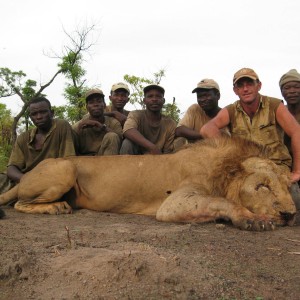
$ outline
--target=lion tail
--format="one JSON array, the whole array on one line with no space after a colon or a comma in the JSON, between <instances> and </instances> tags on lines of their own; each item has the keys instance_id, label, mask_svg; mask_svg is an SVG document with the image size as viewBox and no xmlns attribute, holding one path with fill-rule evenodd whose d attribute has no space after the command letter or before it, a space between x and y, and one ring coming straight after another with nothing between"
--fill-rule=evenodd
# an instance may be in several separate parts
<instances>
[{"instance_id":1,"label":"lion tail","mask_svg":"<svg viewBox=\"0 0 300 300\"><path fill-rule=\"evenodd\" d=\"M18 195L18 185L19 187L18 183L17 185L13 187L13 188L6 192L0 195L0 206L3 205L4 205L12 201L17 199Z\"/></svg>"}]
</instances>

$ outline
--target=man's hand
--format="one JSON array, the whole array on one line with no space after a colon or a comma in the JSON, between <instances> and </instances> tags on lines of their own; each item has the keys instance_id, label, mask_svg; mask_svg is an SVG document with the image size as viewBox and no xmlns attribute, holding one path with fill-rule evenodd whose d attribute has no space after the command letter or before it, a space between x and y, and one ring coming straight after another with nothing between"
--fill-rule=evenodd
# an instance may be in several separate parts
<instances>
[{"instance_id":1,"label":"man's hand","mask_svg":"<svg viewBox=\"0 0 300 300\"><path fill-rule=\"evenodd\" d=\"M122 126L123 126L123 125L125 122L127 118L127 116L117 111L114 111L110 112L105 112L104 115L112 117L118 120Z\"/></svg>"},{"instance_id":2,"label":"man's hand","mask_svg":"<svg viewBox=\"0 0 300 300\"><path fill-rule=\"evenodd\" d=\"M298 182L300 179L300 173L298 172L291 172L291 179L292 183Z\"/></svg>"},{"instance_id":3,"label":"man's hand","mask_svg":"<svg viewBox=\"0 0 300 300\"><path fill-rule=\"evenodd\" d=\"M105 124L103 124L98 121L87 119L85 120L83 120L79 123L78 128L80 130L87 128L92 128L92 127L96 128L100 131L106 128Z\"/></svg>"},{"instance_id":4,"label":"man's hand","mask_svg":"<svg viewBox=\"0 0 300 300\"><path fill-rule=\"evenodd\" d=\"M147 153L144 154L148 154L157 155L162 154L161 150L155 146L153 148L149 149L148 149Z\"/></svg>"}]
</instances>

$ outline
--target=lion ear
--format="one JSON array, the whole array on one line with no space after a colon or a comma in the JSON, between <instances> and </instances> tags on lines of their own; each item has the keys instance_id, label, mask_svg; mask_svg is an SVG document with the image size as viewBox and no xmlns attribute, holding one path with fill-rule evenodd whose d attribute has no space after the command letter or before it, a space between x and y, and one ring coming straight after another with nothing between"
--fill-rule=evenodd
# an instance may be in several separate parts
<instances>
[{"instance_id":1,"label":"lion ear","mask_svg":"<svg viewBox=\"0 0 300 300\"><path fill-rule=\"evenodd\" d=\"M226 177L230 178L234 177L243 170L243 168L240 164L236 164L234 165L226 166L225 169L225 173L227 174Z\"/></svg>"}]
</instances>

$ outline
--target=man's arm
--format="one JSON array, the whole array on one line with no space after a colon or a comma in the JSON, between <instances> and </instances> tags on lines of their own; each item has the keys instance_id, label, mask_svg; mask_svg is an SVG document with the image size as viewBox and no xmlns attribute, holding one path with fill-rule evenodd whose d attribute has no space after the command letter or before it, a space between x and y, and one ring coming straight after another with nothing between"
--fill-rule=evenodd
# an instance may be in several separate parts
<instances>
[{"instance_id":1,"label":"man's arm","mask_svg":"<svg viewBox=\"0 0 300 300\"><path fill-rule=\"evenodd\" d=\"M276 113L276 119L279 124L285 132L291 139L291 144L293 156L292 177L291 176L292 182L296 182L300 180L300 126L296 120L293 116L283 104L281 103L278 107Z\"/></svg>"},{"instance_id":2,"label":"man's arm","mask_svg":"<svg viewBox=\"0 0 300 300\"><path fill-rule=\"evenodd\" d=\"M57 125L55 132L51 133L58 136L59 143L58 147L58 154L57 152L58 157L65 157L72 156L76 155L77 138L77 134L72 129L71 125L66 121L57 119L56 123Z\"/></svg>"},{"instance_id":3,"label":"man's arm","mask_svg":"<svg viewBox=\"0 0 300 300\"><path fill-rule=\"evenodd\" d=\"M147 149L150 154L161 154L161 150L154 144L143 136L137 129L133 128L132 128L130 129L129 129L123 133L124 137L130 140L136 144L146 149Z\"/></svg>"},{"instance_id":4,"label":"man's arm","mask_svg":"<svg viewBox=\"0 0 300 300\"><path fill-rule=\"evenodd\" d=\"M108 122L108 126L106 132L115 132L120 137L121 141L123 137L123 132L122 127L120 123L120 122L113 118L111 118Z\"/></svg>"},{"instance_id":5,"label":"man's arm","mask_svg":"<svg viewBox=\"0 0 300 300\"><path fill-rule=\"evenodd\" d=\"M127 118L127 116L117 111L114 111L110 112L104 112L104 115L107 116L112 117L119 121L122 127L123 127L124 124Z\"/></svg>"},{"instance_id":6,"label":"man's arm","mask_svg":"<svg viewBox=\"0 0 300 300\"><path fill-rule=\"evenodd\" d=\"M221 133L220 129L221 129L229 125L230 121L229 113L227 109L223 108L217 115L217 116L201 127L200 133L203 138L207 138L219 136L221 135Z\"/></svg>"},{"instance_id":7,"label":"man's arm","mask_svg":"<svg viewBox=\"0 0 300 300\"><path fill-rule=\"evenodd\" d=\"M13 181L17 183L19 183L21 178L24 174L15 166L13 165L11 165L7 167L7 176Z\"/></svg>"},{"instance_id":8,"label":"man's arm","mask_svg":"<svg viewBox=\"0 0 300 300\"><path fill-rule=\"evenodd\" d=\"M183 125L178 127L175 130L175 136L178 137L184 137L188 139L189 140L198 140L202 138L201 133L194 130Z\"/></svg>"}]
</instances>

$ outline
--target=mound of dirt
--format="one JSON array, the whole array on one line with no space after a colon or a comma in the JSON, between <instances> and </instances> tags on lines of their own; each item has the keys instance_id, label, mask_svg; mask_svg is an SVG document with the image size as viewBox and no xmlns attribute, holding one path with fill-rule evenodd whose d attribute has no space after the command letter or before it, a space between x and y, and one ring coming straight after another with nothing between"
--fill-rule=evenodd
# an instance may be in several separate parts
<instances>
[{"instance_id":1,"label":"mound of dirt","mask_svg":"<svg viewBox=\"0 0 300 300\"><path fill-rule=\"evenodd\" d=\"M161 223L150 217L131 215L121 215L83 210L79 210L70 215L51 216L22 214L9 207L4 207L6 217L0 221L1 250L0 273L0 299L191 299L251 299L255 300L262 299L300 299L300 228L299 215L296 226L279 228L272 232L248 232L237 229L228 224L177 224Z\"/></svg>"}]
</instances>

